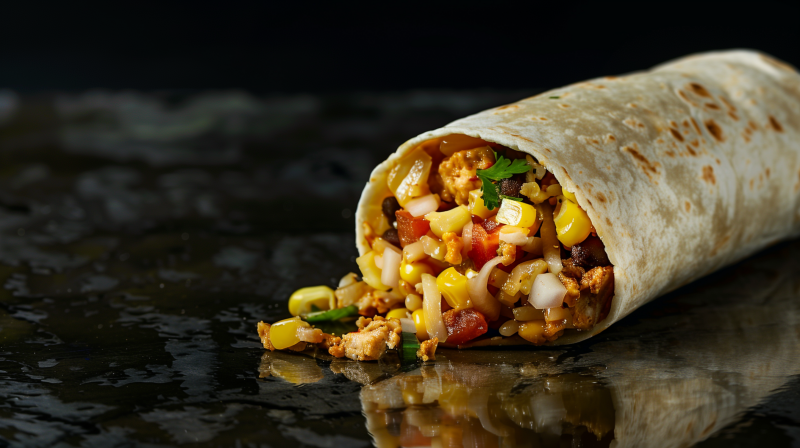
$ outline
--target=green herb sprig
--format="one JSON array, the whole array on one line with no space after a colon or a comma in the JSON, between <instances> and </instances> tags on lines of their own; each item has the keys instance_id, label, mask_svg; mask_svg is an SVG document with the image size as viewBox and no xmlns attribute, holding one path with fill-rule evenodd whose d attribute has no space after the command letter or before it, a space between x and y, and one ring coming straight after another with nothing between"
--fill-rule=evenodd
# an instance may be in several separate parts
<instances>
[{"instance_id":1,"label":"green herb sprig","mask_svg":"<svg viewBox=\"0 0 800 448\"><path fill-rule=\"evenodd\" d=\"M354 305L351 305L346 307L331 310L315 312L310 313L305 316L305 320L310 323L334 321L347 317L353 317L358 315L358 307Z\"/></svg>"},{"instance_id":2,"label":"green herb sprig","mask_svg":"<svg viewBox=\"0 0 800 448\"><path fill-rule=\"evenodd\" d=\"M477 170L476 174L482 182L483 201L487 209L491 210L498 207L501 197L518 201L523 199L500 195L495 182L511 177L515 174L520 174L525 173L530 170L530 167L524 159L517 159L512 161L503 157L495 152L496 163L486 170Z\"/></svg>"}]
</instances>

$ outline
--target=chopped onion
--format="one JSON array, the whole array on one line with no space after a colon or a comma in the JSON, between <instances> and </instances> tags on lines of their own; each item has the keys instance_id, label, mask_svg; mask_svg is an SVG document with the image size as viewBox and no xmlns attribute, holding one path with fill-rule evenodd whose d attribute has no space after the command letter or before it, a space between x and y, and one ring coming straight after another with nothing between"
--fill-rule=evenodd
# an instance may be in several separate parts
<instances>
[{"instance_id":1,"label":"chopped onion","mask_svg":"<svg viewBox=\"0 0 800 448\"><path fill-rule=\"evenodd\" d=\"M400 269L400 264L402 260L400 253L392 250L386 250L383 255L381 277L381 282L389 287L396 288L398 285Z\"/></svg>"},{"instance_id":2,"label":"chopped onion","mask_svg":"<svg viewBox=\"0 0 800 448\"><path fill-rule=\"evenodd\" d=\"M416 326L413 320L408 318L400 318L399 320L401 324L402 330L402 332L415 333L416 333Z\"/></svg>"},{"instance_id":3,"label":"chopped onion","mask_svg":"<svg viewBox=\"0 0 800 448\"><path fill-rule=\"evenodd\" d=\"M467 283L469 295L473 303L474 308L485 316L488 322L496 320L499 316L501 304L489 293L487 286L492 269L502 261L502 257L498 256L488 261L482 268L477 276L469 279Z\"/></svg>"},{"instance_id":4,"label":"chopped onion","mask_svg":"<svg viewBox=\"0 0 800 448\"><path fill-rule=\"evenodd\" d=\"M341 288L357 283L357 274L350 272L341 278L339 283L337 288Z\"/></svg>"},{"instance_id":5,"label":"chopped onion","mask_svg":"<svg viewBox=\"0 0 800 448\"><path fill-rule=\"evenodd\" d=\"M534 281L529 298L529 302L537 309L542 309L558 307L562 305L567 290L555 274L551 273L538 274Z\"/></svg>"},{"instance_id":6,"label":"chopped onion","mask_svg":"<svg viewBox=\"0 0 800 448\"><path fill-rule=\"evenodd\" d=\"M441 344L446 341L448 334L442 318L441 305L441 294L438 288L435 277L429 274L422 274L422 284L424 293L423 306L426 328L430 339L436 337Z\"/></svg>"},{"instance_id":7,"label":"chopped onion","mask_svg":"<svg viewBox=\"0 0 800 448\"><path fill-rule=\"evenodd\" d=\"M420 260L426 257L423 246L421 242L418 241L411 244L407 245L403 248L403 257L408 263Z\"/></svg>"},{"instance_id":8,"label":"chopped onion","mask_svg":"<svg viewBox=\"0 0 800 448\"><path fill-rule=\"evenodd\" d=\"M520 231L510 232L503 232L502 229L499 233L499 240L502 241L519 246L523 246L527 244L528 240L527 236L524 232Z\"/></svg>"},{"instance_id":9,"label":"chopped onion","mask_svg":"<svg viewBox=\"0 0 800 448\"><path fill-rule=\"evenodd\" d=\"M383 269L383 256L379 255L375 255L373 259L375 264L379 269Z\"/></svg>"},{"instance_id":10,"label":"chopped onion","mask_svg":"<svg viewBox=\"0 0 800 448\"><path fill-rule=\"evenodd\" d=\"M544 258L548 265L550 272L557 275L564 268L561 259L561 251L560 244L558 240L554 220L552 206L545 201L539 205L542 209L544 217L541 227L542 247Z\"/></svg>"},{"instance_id":11,"label":"chopped onion","mask_svg":"<svg viewBox=\"0 0 800 448\"><path fill-rule=\"evenodd\" d=\"M433 194L429 194L409 201L404 207L412 216L417 217L425 215L438 209L439 203L437 196Z\"/></svg>"},{"instance_id":12,"label":"chopped onion","mask_svg":"<svg viewBox=\"0 0 800 448\"><path fill-rule=\"evenodd\" d=\"M527 238L526 244L522 246L522 250L531 254L535 256L539 256L543 254L543 250L542 239L539 237L532 237Z\"/></svg>"},{"instance_id":13,"label":"chopped onion","mask_svg":"<svg viewBox=\"0 0 800 448\"><path fill-rule=\"evenodd\" d=\"M463 227L462 232L462 239L463 243L462 258L467 260L468 255L472 248L472 235L474 223L470 221Z\"/></svg>"}]
</instances>

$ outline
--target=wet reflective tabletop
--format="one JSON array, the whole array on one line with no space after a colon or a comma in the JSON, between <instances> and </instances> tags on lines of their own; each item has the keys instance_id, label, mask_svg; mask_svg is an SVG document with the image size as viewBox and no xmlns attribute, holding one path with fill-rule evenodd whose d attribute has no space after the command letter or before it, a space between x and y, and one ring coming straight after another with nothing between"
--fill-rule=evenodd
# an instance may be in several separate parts
<instances>
[{"instance_id":1,"label":"wet reflective tabletop","mask_svg":"<svg viewBox=\"0 0 800 448\"><path fill-rule=\"evenodd\" d=\"M371 167L406 138L478 110L522 97L531 92L421 92L401 94L255 98L241 93L148 94L95 92L22 98L6 90L0 93L0 446L383 446L589 447L600 446L790 446L800 441L800 241L783 243L647 305L592 340L570 347L462 351L440 350L434 363L404 364L392 354L379 362L357 363L314 352L291 354L263 351L255 333L255 323L286 317L285 299L297 286L334 283L346 272L356 270L352 212Z\"/></svg>"}]
</instances>

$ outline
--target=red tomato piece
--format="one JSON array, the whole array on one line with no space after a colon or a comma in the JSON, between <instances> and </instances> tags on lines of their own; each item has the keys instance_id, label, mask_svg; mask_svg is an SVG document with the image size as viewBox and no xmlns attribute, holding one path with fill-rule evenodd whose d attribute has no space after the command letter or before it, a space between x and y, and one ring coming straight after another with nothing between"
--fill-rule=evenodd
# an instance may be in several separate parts
<instances>
[{"instance_id":1,"label":"red tomato piece","mask_svg":"<svg viewBox=\"0 0 800 448\"><path fill-rule=\"evenodd\" d=\"M472 239L472 247L468 255L473 261L477 270L481 269L485 263L497 256L497 250L499 246L499 233L495 231L491 233L487 232L482 222L473 224ZM500 229L497 226L494 230Z\"/></svg>"},{"instance_id":2,"label":"red tomato piece","mask_svg":"<svg viewBox=\"0 0 800 448\"><path fill-rule=\"evenodd\" d=\"M483 315L474 309L469 308L467 309L457 310L453 309L446 312L442 315L448 334L447 343L450 344L460 345L481 335L488 331L488 325Z\"/></svg>"},{"instance_id":3,"label":"red tomato piece","mask_svg":"<svg viewBox=\"0 0 800 448\"><path fill-rule=\"evenodd\" d=\"M408 211L400 209L396 212L398 236L402 247L417 242L420 238L428 233L430 229L430 222L422 217L413 217Z\"/></svg>"}]
</instances>

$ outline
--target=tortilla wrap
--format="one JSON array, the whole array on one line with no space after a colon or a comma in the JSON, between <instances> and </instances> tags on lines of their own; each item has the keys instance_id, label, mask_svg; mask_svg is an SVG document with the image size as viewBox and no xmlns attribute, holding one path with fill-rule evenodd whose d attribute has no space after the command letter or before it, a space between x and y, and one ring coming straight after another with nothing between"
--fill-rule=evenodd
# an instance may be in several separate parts
<instances>
[{"instance_id":1,"label":"tortilla wrap","mask_svg":"<svg viewBox=\"0 0 800 448\"><path fill-rule=\"evenodd\" d=\"M754 51L730 51L694 55L665 64L648 71L621 77L605 77L552 90L521 101L475 114L407 141L373 171L361 197L356 214L357 248L362 255L369 250L362 223L385 229L387 225L381 211L381 200L391 195L385 178L397 160L421 145L436 143L436 139L450 134L465 134L529 154L546 166L564 188L574 192L580 206L587 211L614 267L615 289L609 316L588 331L564 333L553 345L576 343L600 332L650 300L749 255L777 241L797 236L800 229L800 75L789 65Z\"/></svg>"}]
</instances>

